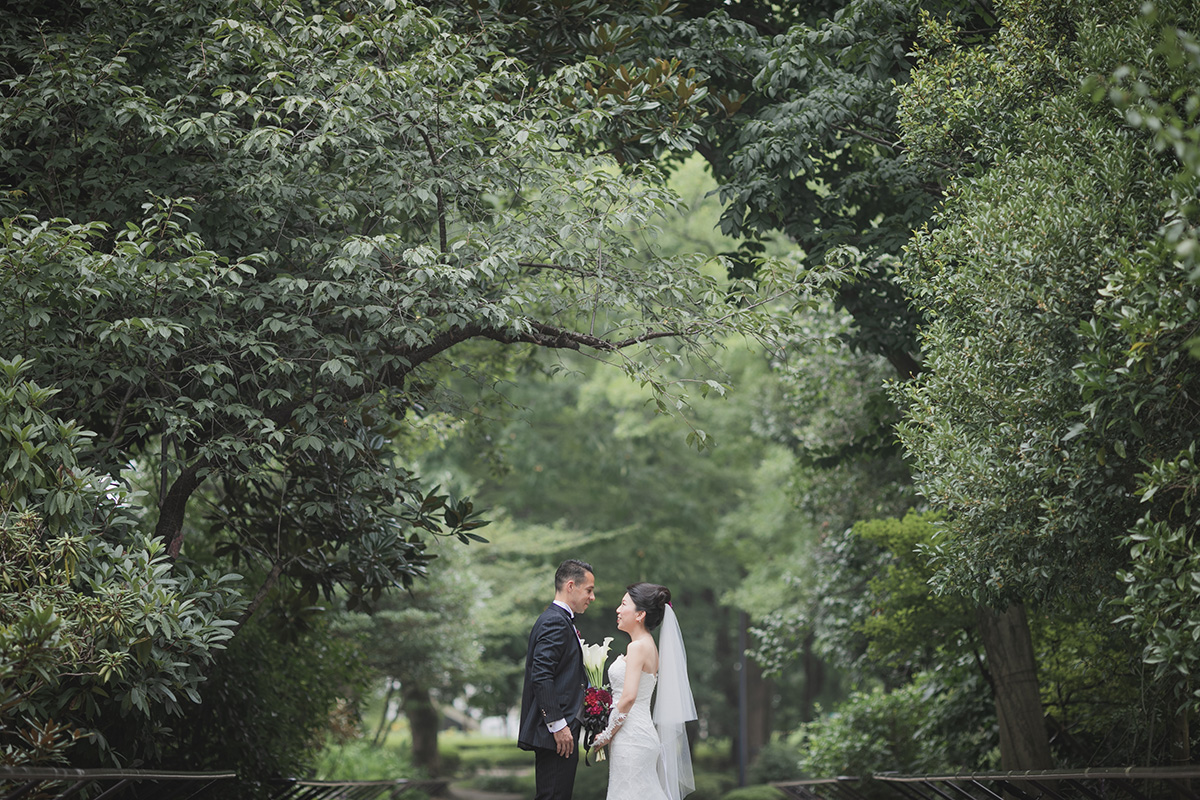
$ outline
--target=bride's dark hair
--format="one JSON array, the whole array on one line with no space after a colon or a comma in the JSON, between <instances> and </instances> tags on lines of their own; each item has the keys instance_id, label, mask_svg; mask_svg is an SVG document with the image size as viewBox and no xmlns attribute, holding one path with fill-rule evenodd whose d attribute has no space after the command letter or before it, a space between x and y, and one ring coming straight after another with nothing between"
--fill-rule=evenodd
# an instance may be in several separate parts
<instances>
[{"instance_id":1,"label":"bride's dark hair","mask_svg":"<svg viewBox=\"0 0 1200 800\"><path fill-rule=\"evenodd\" d=\"M662 622L666 605L671 601L671 592L666 586L642 582L633 584L627 587L627 592L636 609L647 613L644 622L647 630L653 630Z\"/></svg>"}]
</instances>

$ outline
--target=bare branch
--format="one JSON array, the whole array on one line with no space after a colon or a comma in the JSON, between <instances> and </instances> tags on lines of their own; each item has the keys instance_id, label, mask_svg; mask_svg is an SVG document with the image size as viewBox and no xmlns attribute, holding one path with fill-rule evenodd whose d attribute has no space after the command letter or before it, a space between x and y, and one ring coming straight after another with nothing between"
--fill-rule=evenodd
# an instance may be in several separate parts
<instances>
[{"instance_id":1,"label":"bare branch","mask_svg":"<svg viewBox=\"0 0 1200 800\"><path fill-rule=\"evenodd\" d=\"M540 262L518 261L518 266L531 269L541 269L565 272L582 276L589 276L594 274L586 270L580 268L557 264Z\"/></svg>"},{"instance_id":2,"label":"bare branch","mask_svg":"<svg viewBox=\"0 0 1200 800\"><path fill-rule=\"evenodd\" d=\"M850 135L856 136L886 147L894 152L901 152L904 148L900 142L890 142L880 137L872 135L858 129L851 127L839 125L834 125L834 129Z\"/></svg>"},{"instance_id":3,"label":"bare branch","mask_svg":"<svg viewBox=\"0 0 1200 800\"><path fill-rule=\"evenodd\" d=\"M440 183L435 186L435 194L437 209L437 216L439 235L440 252L445 255L448 251L448 243L444 197ZM408 118L424 143L432 165L437 173L440 162L428 133L410 114Z\"/></svg>"}]
</instances>

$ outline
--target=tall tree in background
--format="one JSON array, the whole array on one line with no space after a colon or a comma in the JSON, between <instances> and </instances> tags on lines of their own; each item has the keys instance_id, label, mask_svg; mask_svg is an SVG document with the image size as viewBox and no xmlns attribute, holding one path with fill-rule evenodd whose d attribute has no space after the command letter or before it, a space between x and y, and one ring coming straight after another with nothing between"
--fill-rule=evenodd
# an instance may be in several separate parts
<instances>
[{"instance_id":1,"label":"tall tree in background","mask_svg":"<svg viewBox=\"0 0 1200 800\"><path fill-rule=\"evenodd\" d=\"M583 86L575 102L615 112L593 134L626 164L696 151L710 164L723 205L722 232L741 239L730 253L736 275L753 275L764 238L780 231L800 245L814 267L855 266L855 277L834 287L838 304L852 314L857 324L846 340L857 350L885 356L902 379L920 370L915 331L919 318L896 283L896 267L911 231L928 220L941 196L941 177L913 165L898 126L895 85L907 82L922 13L953 22L973 42L983 41L996 29L995 11L987 0L817 0L801 3L634 0L610 5L579 0L552 4L557 13L538 3L484 3L484 22L512 22L505 47L547 69L586 56L604 64L604 72Z\"/></svg>"},{"instance_id":2,"label":"tall tree in background","mask_svg":"<svg viewBox=\"0 0 1200 800\"><path fill-rule=\"evenodd\" d=\"M412 743L413 764L433 775L441 774L437 737L443 718L438 706L448 705L462 691L464 679L475 671L480 656L479 627L475 623L482 600L481 587L469 565L457 553L448 553L447 561L408 593L389 595L372 614L350 613L339 617L338 626L343 632L361 640L368 664L388 687L382 708L386 726L392 698L398 693L399 707L407 717Z\"/></svg>"},{"instance_id":3,"label":"tall tree in background","mask_svg":"<svg viewBox=\"0 0 1200 800\"><path fill-rule=\"evenodd\" d=\"M930 550L938 566L934 583L943 591L966 594L981 602L980 627L994 675L1004 768L1051 766L1026 614L1029 607L1068 613L1099 606L1117 617L1118 570L1130 563L1122 536L1141 542L1147 528L1191 511L1185 492L1160 501L1148 488L1156 479L1138 472L1158 459L1194 446L1198 368L1182 351L1195 326L1196 288L1160 240L1159 225L1173 200L1174 176L1148 137L1126 126L1107 104L1096 103L1083 84L1091 76L1108 76L1149 59L1163 28L1132 16L1123 3L1010 3L993 47L968 47L954 28L930 19L920 67L902 93L904 130L917 163L952 168L955 178L935 225L918 233L903 277L930 323L923 336L927 370L921 379L896 388L907 414L900 430L924 496L948 513L944 533ZM1189 4L1161 6L1167 24L1183 24ZM1187 704L1174 713L1186 743Z\"/></svg>"},{"instance_id":4,"label":"tall tree in background","mask_svg":"<svg viewBox=\"0 0 1200 800\"><path fill-rule=\"evenodd\" d=\"M1113 297L1085 335L1088 345L1079 377L1092 419L1085 434L1100 459L1111 451L1127 459L1132 444L1142 456L1135 486L1144 512L1122 540L1129 547L1130 567L1119 575L1126 586L1124 604L1129 613L1121 618L1144 646L1143 659L1171 692L1169 720L1173 727L1172 762L1194 761L1195 726L1189 721L1200 713L1200 693L1193 678L1200 666L1199 582L1200 552L1196 538L1200 473L1196 460L1196 371L1200 354L1196 286L1200 281L1200 209L1196 198L1200 195L1200 48L1193 18L1187 16L1188 5L1148 4L1138 29L1144 48L1127 54L1130 61L1096 83L1132 127L1149 135L1160 160L1166 160L1171 177L1157 242L1109 279Z\"/></svg>"},{"instance_id":5,"label":"tall tree in background","mask_svg":"<svg viewBox=\"0 0 1200 800\"><path fill-rule=\"evenodd\" d=\"M446 21L419 3L367 3L345 14L323 15L304 2L224 0L182 7L153 3L81 1L48 8L32 1L8 9L0 30L4 90L0 108L0 216L0 350L31 360L30 379L59 388L48 410L98 433L79 459L117 481L131 467L152 478L152 505L135 511L181 571L190 556L253 566L249 614L282 586L307 599L344 592L359 604L426 574L430 557L425 538L445 533L469 540L480 523L471 504L432 491L401 462L393 443L405 426L439 408L462 415L444 386L455 372L488 387L510 374L508 360L519 347L586 350L655 388L664 409L682 401L657 371L736 329L752 334L772 327L760 290L705 276L697 259L636 258L631 238L676 204L651 169L621 173L609 157L580 153L574 145L606 121L606 111L571 107L575 88L592 77L587 64L534 75L518 60L494 57L499 28L481 37L454 34Z\"/></svg>"}]
</instances>

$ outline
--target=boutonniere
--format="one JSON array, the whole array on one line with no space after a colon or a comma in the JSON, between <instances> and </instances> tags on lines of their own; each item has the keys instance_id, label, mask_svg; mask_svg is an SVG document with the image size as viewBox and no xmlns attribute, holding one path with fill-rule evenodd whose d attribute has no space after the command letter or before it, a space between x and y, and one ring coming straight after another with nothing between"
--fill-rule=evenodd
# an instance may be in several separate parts
<instances>
[{"instance_id":1,"label":"boutonniere","mask_svg":"<svg viewBox=\"0 0 1200 800\"><path fill-rule=\"evenodd\" d=\"M580 640L582 640L582 636L580 630L576 627L574 627L575 632L577 636Z\"/></svg>"}]
</instances>

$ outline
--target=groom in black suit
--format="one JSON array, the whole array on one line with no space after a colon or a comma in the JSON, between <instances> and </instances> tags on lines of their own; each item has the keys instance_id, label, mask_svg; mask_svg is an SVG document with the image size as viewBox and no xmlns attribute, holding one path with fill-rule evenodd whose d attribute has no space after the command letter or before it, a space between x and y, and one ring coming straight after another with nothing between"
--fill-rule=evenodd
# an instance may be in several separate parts
<instances>
[{"instance_id":1,"label":"groom in black suit","mask_svg":"<svg viewBox=\"0 0 1200 800\"><path fill-rule=\"evenodd\" d=\"M538 618L530 634L527 652L518 747L535 752L536 800L571 800L578 759L575 743L581 723L578 717L582 709L587 680L583 663L581 642L574 621L575 615L583 613L594 599L595 580L591 564L569 558L560 565L555 574L555 599Z\"/></svg>"}]
</instances>

